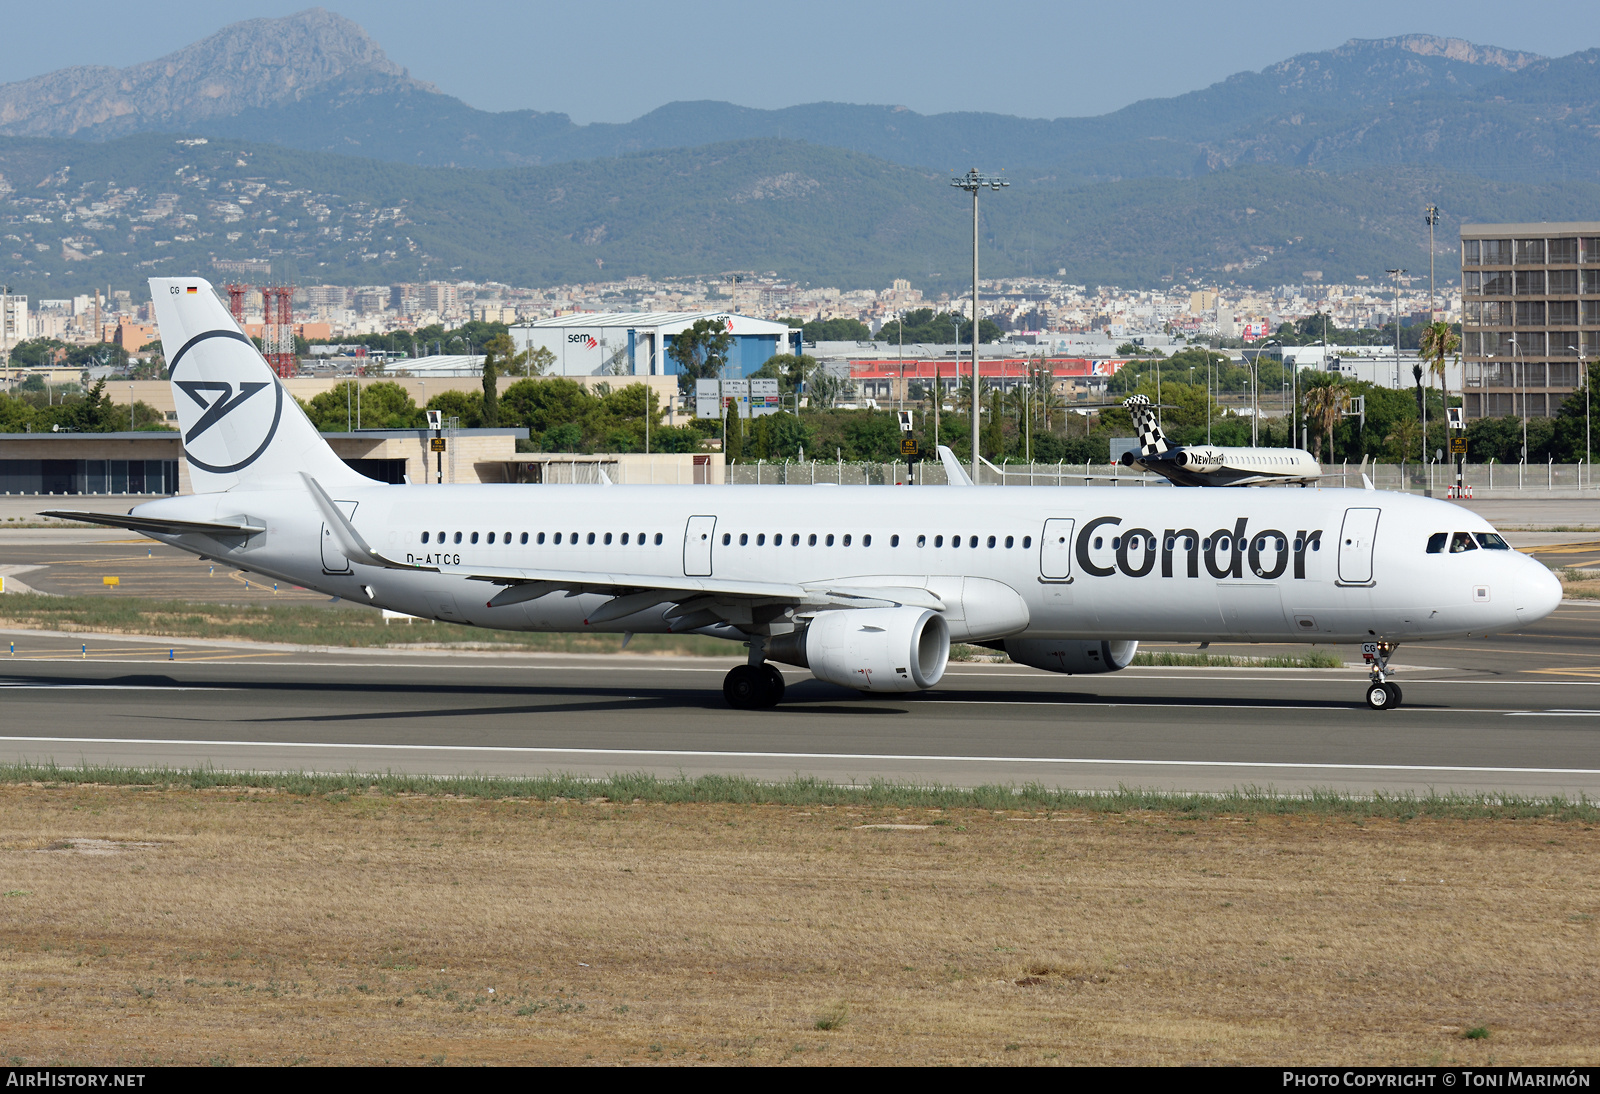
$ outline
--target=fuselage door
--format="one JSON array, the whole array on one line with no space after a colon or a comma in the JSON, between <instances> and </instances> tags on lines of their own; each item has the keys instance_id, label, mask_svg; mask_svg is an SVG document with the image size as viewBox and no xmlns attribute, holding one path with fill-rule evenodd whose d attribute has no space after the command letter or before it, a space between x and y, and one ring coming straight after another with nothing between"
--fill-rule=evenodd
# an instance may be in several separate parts
<instances>
[{"instance_id":1,"label":"fuselage door","mask_svg":"<svg viewBox=\"0 0 1600 1094\"><path fill-rule=\"evenodd\" d=\"M322 566L325 573L334 574L346 574L351 572L350 563L343 553L336 538L327 524L322 523L320 535L320 546ZM353 518L357 503L336 500L335 504L348 520Z\"/></svg>"},{"instance_id":2,"label":"fuselage door","mask_svg":"<svg viewBox=\"0 0 1600 1094\"><path fill-rule=\"evenodd\" d=\"M1339 583L1365 585L1374 582L1373 561L1375 537L1381 511L1377 508L1351 508L1346 511L1340 535L1338 561Z\"/></svg>"},{"instance_id":3,"label":"fuselage door","mask_svg":"<svg viewBox=\"0 0 1600 1094\"><path fill-rule=\"evenodd\" d=\"M1071 567L1074 545L1074 518L1053 518L1045 521L1040 544L1040 575L1047 580L1067 580L1071 578Z\"/></svg>"},{"instance_id":4,"label":"fuselage door","mask_svg":"<svg viewBox=\"0 0 1600 1094\"><path fill-rule=\"evenodd\" d=\"M689 518L686 527L683 554L684 576L712 576L712 548L716 516L697 515Z\"/></svg>"}]
</instances>

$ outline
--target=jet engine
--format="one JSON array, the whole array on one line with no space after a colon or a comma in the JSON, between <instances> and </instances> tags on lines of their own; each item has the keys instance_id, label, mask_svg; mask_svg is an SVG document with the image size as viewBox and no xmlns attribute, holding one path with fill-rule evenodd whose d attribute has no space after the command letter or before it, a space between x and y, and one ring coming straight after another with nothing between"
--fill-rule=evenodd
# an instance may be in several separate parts
<instances>
[{"instance_id":1,"label":"jet engine","mask_svg":"<svg viewBox=\"0 0 1600 1094\"><path fill-rule=\"evenodd\" d=\"M1205 450L1183 449L1178 452L1176 458L1179 465L1186 470L1199 473L1214 473L1222 468L1223 460L1220 453Z\"/></svg>"},{"instance_id":2,"label":"jet engine","mask_svg":"<svg viewBox=\"0 0 1600 1094\"><path fill-rule=\"evenodd\" d=\"M818 679L863 691L882 692L908 692L929 689L941 679L949 656L949 627L942 615L932 610L905 606L890 608L828 610L817 614L803 631L771 638L765 648L770 659L809 668Z\"/></svg>"},{"instance_id":3,"label":"jet engine","mask_svg":"<svg viewBox=\"0 0 1600 1094\"><path fill-rule=\"evenodd\" d=\"M1138 641L1093 641L1008 638L993 645L1004 650L1014 661L1032 667L1063 674L1095 674L1121 670L1131 663L1137 650Z\"/></svg>"}]
</instances>

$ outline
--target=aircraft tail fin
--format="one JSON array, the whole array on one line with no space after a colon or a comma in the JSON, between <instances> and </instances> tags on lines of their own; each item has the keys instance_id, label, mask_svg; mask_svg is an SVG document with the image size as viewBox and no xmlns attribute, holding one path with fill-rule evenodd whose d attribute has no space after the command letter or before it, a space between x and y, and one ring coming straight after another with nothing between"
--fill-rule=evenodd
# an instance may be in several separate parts
<instances>
[{"instance_id":1,"label":"aircraft tail fin","mask_svg":"<svg viewBox=\"0 0 1600 1094\"><path fill-rule=\"evenodd\" d=\"M973 481L962 467L949 447L941 445L936 448L947 477L947 484L954 486L970 486L974 485Z\"/></svg>"},{"instance_id":2,"label":"aircraft tail fin","mask_svg":"<svg viewBox=\"0 0 1600 1094\"><path fill-rule=\"evenodd\" d=\"M1124 401L1123 406L1129 410L1138 434L1139 452L1140 456L1155 456L1167 452L1170 446L1158 423L1157 414L1148 397L1141 394L1134 394Z\"/></svg>"},{"instance_id":3,"label":"aircraft tail fin","mask_svg":"<svg viewBox=\"0 0 1600 1094\"><path fill-rule=\"evenodd\" d=\"M333 452L204 278L151 278L149 283L192 482L197 493L216 492L283 479L298 485L300 473L308 473L332 488L370 485L372 481L352 470Z\"/></svg>"}]
</instances>

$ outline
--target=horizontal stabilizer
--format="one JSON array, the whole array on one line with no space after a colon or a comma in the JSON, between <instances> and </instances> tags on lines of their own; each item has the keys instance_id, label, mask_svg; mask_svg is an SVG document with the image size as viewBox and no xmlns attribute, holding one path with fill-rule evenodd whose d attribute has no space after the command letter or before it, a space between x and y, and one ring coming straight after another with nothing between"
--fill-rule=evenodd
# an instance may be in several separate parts
<instances>
[{"instance_id":1,"label":"horizontal stabilizer","mask_svg":"<svg viewBox=\"0 0 1600 1094\"><path fill-rule=\"evenodd\" d=\"M261 526L220 522L187 521L67 510L41 512L37 515L126 529L138 532L171 535L197 534L230 537L247 536L264 532L265 528Z\"/></svg>"}]
</instances>

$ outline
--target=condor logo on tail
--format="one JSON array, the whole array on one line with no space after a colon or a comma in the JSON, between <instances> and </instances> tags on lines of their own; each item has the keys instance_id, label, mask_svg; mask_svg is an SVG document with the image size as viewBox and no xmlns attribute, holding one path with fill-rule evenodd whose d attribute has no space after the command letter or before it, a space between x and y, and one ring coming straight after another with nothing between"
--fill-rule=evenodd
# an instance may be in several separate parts
<instances>
[{"instance_id":1,"label":"condor logo on tail","mask_svg":"<svg viewBox=\"0 0 1600 1094\"><path fill-rule=\"evenodd\" d=\"M283 388L269 374L251 342L238 332L218 329L204 332L188 340L174 357L169 373L173 385L188 397L178 407L186 457L193 466L217 474L235 473L251 465L266 451L277 431L283 411ZM274 390L274 400L254 398L269 386Z\"/></svg>"}]
</instances>

